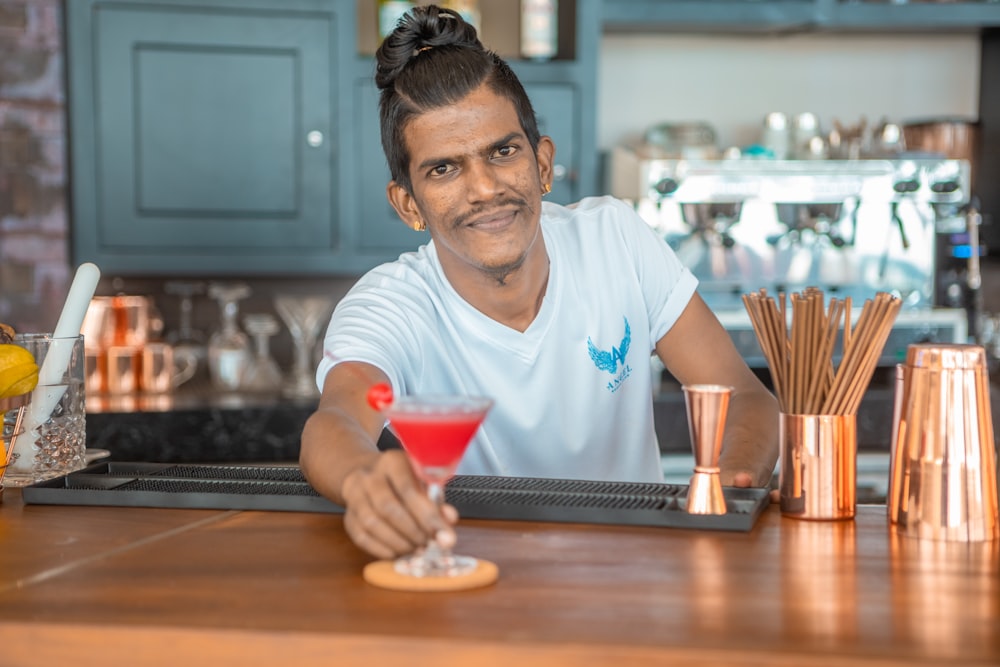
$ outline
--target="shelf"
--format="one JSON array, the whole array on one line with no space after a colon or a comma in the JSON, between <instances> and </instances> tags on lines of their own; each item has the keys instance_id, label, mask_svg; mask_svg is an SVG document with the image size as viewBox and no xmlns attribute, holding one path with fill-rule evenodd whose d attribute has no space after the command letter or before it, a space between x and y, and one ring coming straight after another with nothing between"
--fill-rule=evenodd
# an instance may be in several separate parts
<instances>
[{"instance_id":1,"label":"shelf","mask_svg":"<svg viewBox=\"0 0 1000 667\"><path fill-rule=\"evenodd\" d=\"M602 21L605 32L621 33L638 32L652 33L659 32L698 30L717 32L780 32L801 31L811 29L817 19L816 4L813 0L791 0L768 2L758 2L723 0L693 1L650 0L602 0Z\"/></svg>"},{"instance_id":2,"label":"shelf","mask_svg":"<svg viewBox=\"0 0 1000 667\"><path fill-rule=\"evenodd\" d=\"M901 4L862 2L846 2L833 5L828 16L819 22L826 27L845 31L852 30L916 32L930 31L939 32L947 30L977 31L983 28L1000 26L1000 2L950 2Z\"/></svg>"},{"instance_id":3,"label":"shelf","mask_svg":"<svg viewBox=\"0 0 1000 667\"><path fill-rule=\"evenodd\" d=\"M668 0L602 0L602 23L605 33L648 33L681 31L769 33L823 31L828 32L878 31L883 32L978 31L984 28L1000 26L1000 2L924 2L899 4L888 2L839 2L835 0L777 0L773 1L731 0L680 1Z\"/></svg>"}]
</instances>

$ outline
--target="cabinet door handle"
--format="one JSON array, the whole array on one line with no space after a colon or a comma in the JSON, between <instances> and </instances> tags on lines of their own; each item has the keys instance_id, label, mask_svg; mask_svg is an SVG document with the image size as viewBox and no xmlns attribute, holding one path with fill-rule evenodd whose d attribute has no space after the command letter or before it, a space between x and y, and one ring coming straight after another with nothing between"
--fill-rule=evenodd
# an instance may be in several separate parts
<instances>
[{"instance_id":1,"label":"cabinet door handle","mask_svg":"<svg viewBox=\"0 0 1000 667\"><path fill-rule=\"evenodd\" d=\"M324 136L322 132L318 130L312 130L307 133L306 138L307 144L311 147L315 148L319 147L323 144L324 140Z\"/></svg>"}]
</instances>

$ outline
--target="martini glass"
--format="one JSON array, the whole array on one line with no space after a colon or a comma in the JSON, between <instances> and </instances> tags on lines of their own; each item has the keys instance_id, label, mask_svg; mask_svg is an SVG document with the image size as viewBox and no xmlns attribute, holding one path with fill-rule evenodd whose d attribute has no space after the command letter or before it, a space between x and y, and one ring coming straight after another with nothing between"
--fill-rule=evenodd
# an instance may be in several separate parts
<instances>
[{"instance_id":1,"label":"martini glass","mask_svg":"<svg viewBox=\"0 0 1000 667\"><path fill-rule=\"evenodd\" d=\"M490 398L452 395L428 395L424 396L399 396L383 407L382 411L406 452L417 476L426 484L429 497L440 508L444 500L444 485L453 475L468 445L493 404ZM397 573L414 577L459 577L470 573L477 568L478 562L474 557L456 555L432 538L426 546L412 554L397 559L393 565Z\"/></svg>"},{"instance_id":2,"label":"martini glass","mask_svg":"<svg viewBox=\"0 0 1000 667\"><path fill-rule=\"evenodd\" d=\"M287 381L283 389L283 395L292 398L314 398L320 395L315 381L315 366L312 357L320 331L335 305L334 299L320 295L295 296L289 295L279 295L275 297L274 304L278 314L287 326L292 336L294 345L294 359L291 378Z\"/></svg>"}]
</instances>

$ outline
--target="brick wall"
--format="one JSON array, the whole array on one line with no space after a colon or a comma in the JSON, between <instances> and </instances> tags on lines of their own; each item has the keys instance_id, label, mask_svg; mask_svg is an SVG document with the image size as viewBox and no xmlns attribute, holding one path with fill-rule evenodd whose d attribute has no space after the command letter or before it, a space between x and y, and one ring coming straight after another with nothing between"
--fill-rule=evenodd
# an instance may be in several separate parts
<instances>
[{"instance_id":1,"label":"brick wall","mask_svg":"<svg viewBox=\"0 0 1000 667\"><path fill-rule=\"evenodd\" d=\"M54 327L71 278L66 193L65 94L63 76L61 23L62 13L60 0L0 0L0 321L8 322L20 331L46 331Z\"/></svg>"}]
</instances>

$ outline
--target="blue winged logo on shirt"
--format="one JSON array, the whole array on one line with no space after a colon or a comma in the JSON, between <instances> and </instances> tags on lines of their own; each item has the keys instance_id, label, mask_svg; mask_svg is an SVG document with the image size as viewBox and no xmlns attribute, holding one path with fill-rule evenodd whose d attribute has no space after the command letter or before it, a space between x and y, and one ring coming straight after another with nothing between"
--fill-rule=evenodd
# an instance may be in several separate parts
<instances>
[{"instance_id":1,"label":"blue winged logo on shirt","mask_svg":"<svg viewBox=\"0 0 1000 667\"><path fill-rule=\"evenodd\" d=\"M611 374L616 374L619 363L625 366L625 358L628 352L631 341L631 333L629 324L627 318L623 318L625 327L622 341L618 347L612 346L610 351L600 349L595 346L590 337L588 337L587 343L589 355L598 369L606 371Z\"/></svg>"}]
</instances>

